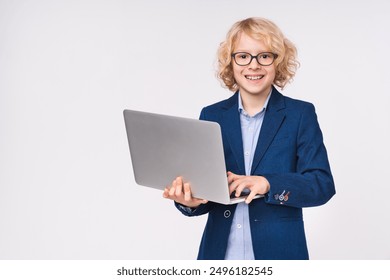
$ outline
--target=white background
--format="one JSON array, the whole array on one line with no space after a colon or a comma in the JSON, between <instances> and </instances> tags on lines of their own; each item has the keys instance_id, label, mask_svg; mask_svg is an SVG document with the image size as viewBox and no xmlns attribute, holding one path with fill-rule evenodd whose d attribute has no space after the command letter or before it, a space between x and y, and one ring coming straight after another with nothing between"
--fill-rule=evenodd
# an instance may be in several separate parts
<instances>
[{"instance_id":1,"label":"white background","mask_svg":"<svg viewBox=\"0 0 390 280\"><path fill-rule=\"evenodd\" d=\"M222 88L215 77L215 56L218 46L233 23L250 16L260 16L272 19L297 46L301 66L293 83L282 92L288 96L309 101L315 104L328 151L336 185L337 194L327 205L304 210L309 251L312 259L390 259L389 186L390 101L389 94L390 5L388 1L327 0L322 2L308 1L204 1L200 0L132 1L75 0L67 1L0 1L0 259L195 259L206 217L188 218L181 215L158 191L139 187L134 183L122 112L125 108L197 118L202 107L230 96L230 92Z\"/></svg>"}]
</instances>

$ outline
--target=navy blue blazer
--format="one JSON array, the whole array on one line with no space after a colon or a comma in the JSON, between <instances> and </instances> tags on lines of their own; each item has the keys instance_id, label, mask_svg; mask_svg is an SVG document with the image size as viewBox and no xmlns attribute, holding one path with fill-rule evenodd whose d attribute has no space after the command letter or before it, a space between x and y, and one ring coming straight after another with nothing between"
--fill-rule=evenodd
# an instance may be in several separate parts
<instances>
[{"instance_id":1,"label":"navy blue blazer","mask_svg":"<svg viewBox=\"0 0 390 280\"><path fill-rule=\"evenodd\" d=\"M273 88L264 118L253 161L251 175L262 175L270 182L270 190L264 198L253 200L249 205L249 216L253 247L255 259L308 259L308 254L301 208L321 205L327 202L335 193L335 188L321 131L317 119L314 106L309 103L286 97ZM203 108L199 119L218 122L221 126L226 166L226 170L241 175L245 174L242 138L238 105L238 93L235 93L231 98ZM184 210L176 204L177 208L185 215L190 216L202 215L208 213L208 217L199 250L198 259L224 259L233 216L237 205L225 205L209 202L198 207L190 213Z\"/></svg>"}]
</instances>

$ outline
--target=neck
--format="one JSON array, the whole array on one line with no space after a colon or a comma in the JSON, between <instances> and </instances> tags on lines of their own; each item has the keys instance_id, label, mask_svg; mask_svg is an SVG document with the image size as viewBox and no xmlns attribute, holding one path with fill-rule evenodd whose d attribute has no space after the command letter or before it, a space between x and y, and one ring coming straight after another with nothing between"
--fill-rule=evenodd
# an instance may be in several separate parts
<instances>
[{"instance_id":1,"label":"neck","mask_svg":"<svg viewBox=\"0 0 390 280\"><path fill-rule=\"evenodd\" d=\"M263 109L265 103L270 93L270 90L267 94L255 95L241 92L240 91L242 104L246 112L251 116L252 116L259 112Z\"/></svg>"}]
</instances>

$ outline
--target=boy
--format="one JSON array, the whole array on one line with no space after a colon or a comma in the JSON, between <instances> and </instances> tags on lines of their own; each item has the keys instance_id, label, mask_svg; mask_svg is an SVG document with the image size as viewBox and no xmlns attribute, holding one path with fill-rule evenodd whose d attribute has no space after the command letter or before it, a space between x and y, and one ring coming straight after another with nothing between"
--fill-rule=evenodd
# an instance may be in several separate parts
<instances>
[{"instance_id":1,"label":"boy","mask_svg":"<svg viewBox=\"0 0 390 280\"><path fill-rule=\"evenodd\" d=\"M335 193L335 189L326 151L313 104L283 96L275 87L283 88L293 77L298 65L295 46L286 38L275 24L268 20L260 18L248 18L233 25L218 51L218 76L227 88L236 93L230 98L204 108L199 119L218 122L221 127L230 193L236 196L247 194L246 202L233 205L224 205L192 197L190 185L177 178L164 190L163 197L174 200L176 206L184 215L195 216L208 213L208 219L203 235L197 259L308 259L308 255L302 215L302 207L318 206L327 202ZM264 198L252 199L257 194L263 194Z\"/></svg>"}]
</instances>

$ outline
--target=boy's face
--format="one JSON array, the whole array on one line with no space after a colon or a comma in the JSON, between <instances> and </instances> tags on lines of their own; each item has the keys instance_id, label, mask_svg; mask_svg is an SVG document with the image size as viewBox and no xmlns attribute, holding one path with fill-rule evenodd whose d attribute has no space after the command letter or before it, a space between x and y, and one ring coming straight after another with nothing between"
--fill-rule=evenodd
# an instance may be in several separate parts
<instances>
[{"instance_id":1,"label":"boy's face","mask_svg":"<svg viewBox=\"0 0 390 280\"><path fill-rule=\"evenodd\" d=\"M233 73L236 82L242 95L246 95L267 96L271 89L276 74L275 67L275 62L268 66L263 66L258 63L256 59L252 59L251 64L244 66L239 66L232 59ZM264 52L270 52L262 40L257 40L252 38L243 32L239 37L234 50L233 53L241 52L245 52L254 56Z\"/></svg>"}]
</instances>

